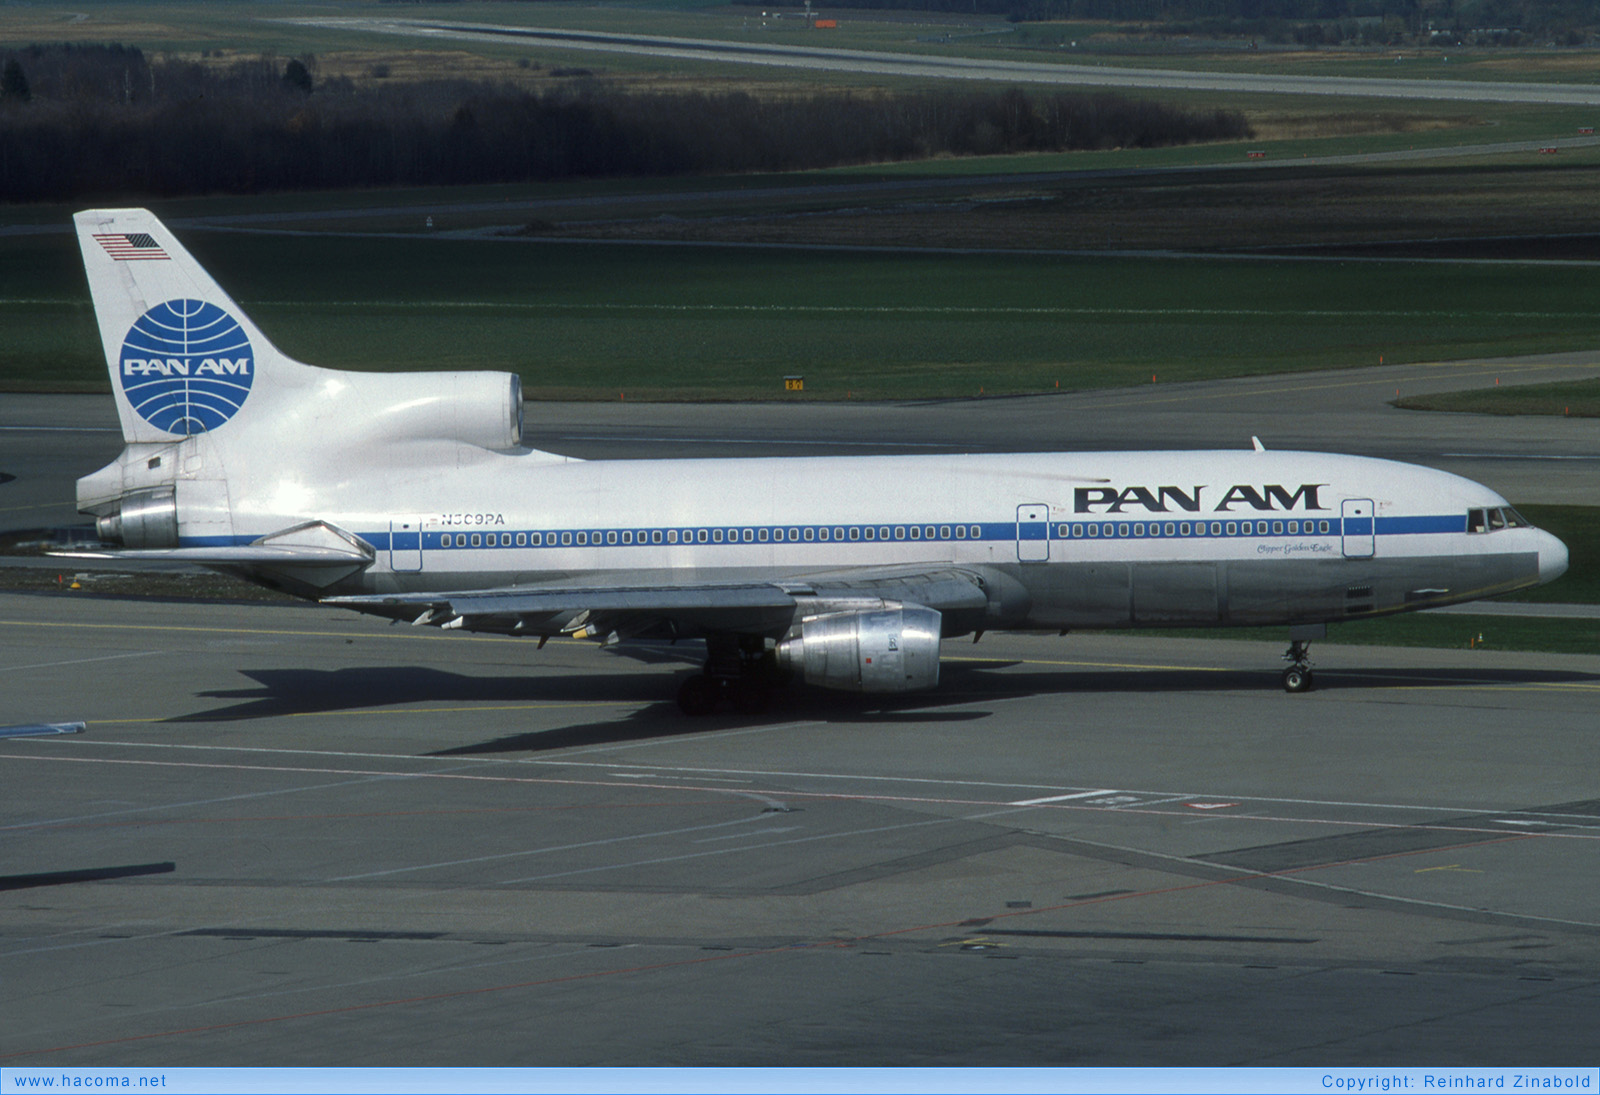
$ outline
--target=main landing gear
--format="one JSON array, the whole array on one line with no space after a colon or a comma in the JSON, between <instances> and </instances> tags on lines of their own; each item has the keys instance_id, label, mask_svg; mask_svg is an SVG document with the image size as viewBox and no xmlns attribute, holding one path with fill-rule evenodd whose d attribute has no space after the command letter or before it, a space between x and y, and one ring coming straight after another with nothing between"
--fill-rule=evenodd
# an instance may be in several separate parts
<instances>
[{"instance_id":1,"label":"main landing gear","mask_svg":"<svg viewBox=\"0 0 1600 1095\"><path fill-rule=\"evenodd\" d=\"M1292 639L1288 649L1282 657L1291 664L1283 671L1282 678L1285 691L1292 693L1310 692L1314 686L1314 675L1311 668L1309 652L1309 640Z\"/></svg>"},{"instance_id":2,"label":"main landing gear","mask_svg":"<svg viewBox=\"0 0 1600 1095\"><path fill-rule=\"evenodd\" d=\"M786 677L777 667L775 657L761 638L748 636L712 636L707 639L708 657L702 672L686 679L679 688L677 702L683 714L699 717L712 714L726 701L739 715L759 715L769 704L773 689L784 683Z\"/></svg>"}]
</instances>

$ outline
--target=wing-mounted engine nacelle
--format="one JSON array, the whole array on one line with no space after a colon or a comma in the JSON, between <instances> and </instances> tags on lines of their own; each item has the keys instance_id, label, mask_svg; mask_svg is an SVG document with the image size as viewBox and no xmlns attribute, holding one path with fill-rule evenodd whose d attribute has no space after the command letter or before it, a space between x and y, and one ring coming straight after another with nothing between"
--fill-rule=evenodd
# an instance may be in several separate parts
<instances>
[{"instance_id":1,"label":"wing-mounted engine nacelle","mask_svg":"<svg viewBox=\"0 0 1600 1095\"><path fill-rule=\"evenodd\" d=\"M123 495L109 512L102 513L96 520L97 537L103 542L119 544L131 549L155 549L177 547L179 536L175 489L172 485L133 491Z\"/></svg>"},{"instance_id":2,"label":"wing-mounted engine nacelle","mask_svg":"<svg viewBox=\"0 0 1600 1095\"><path fill-rule=\"evenodd\" d=\"M779 666L800 675L806 684L832 689L868 693L899 693L933 688L938 684L941 623L941 613L925 607L912 605L828 614L805 619L775 648Z\"/></svg>"}]
</instances>

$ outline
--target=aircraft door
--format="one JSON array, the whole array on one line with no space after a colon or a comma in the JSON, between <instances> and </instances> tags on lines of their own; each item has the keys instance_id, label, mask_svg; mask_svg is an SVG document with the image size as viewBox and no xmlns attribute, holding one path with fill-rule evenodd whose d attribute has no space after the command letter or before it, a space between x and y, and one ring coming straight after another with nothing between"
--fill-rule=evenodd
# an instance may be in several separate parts
<instances>
[{"instance_id":1,"label":"aircraft door","mask_svg":"<svg viewBox=\"0 0 1600 1095\"><path fill-rule=\"evenodd\" d=\"M390 568L396 572L419 572L423 569L422 517L407 517L390 520Z\"/></svg>"},{"instance_id":2,"label":"aircraft door","mask_svg":"<svg viewBox=\"0 0 1600 1095\"><path fill-rule=\"evenodd\" d=\"M1017 553L1019 561L1028 562L1047 561L1049 557L1049 542L1048 527L1049 507L1043 504L1018 505L1016 517Z\"/></svg>"},{"instance_id":3,"label":"aircraft door","mask_svg":"<svg viewBox=\"0 0 1600 1095\"><path fill-rule=\"evenodd\" d=\"M1372 558L1375 553L1375 514L1374 503L1367 499L1345 499L1342 504L1342 535L1343 555L1347 558Z\"/></svg>"}]
</instances>

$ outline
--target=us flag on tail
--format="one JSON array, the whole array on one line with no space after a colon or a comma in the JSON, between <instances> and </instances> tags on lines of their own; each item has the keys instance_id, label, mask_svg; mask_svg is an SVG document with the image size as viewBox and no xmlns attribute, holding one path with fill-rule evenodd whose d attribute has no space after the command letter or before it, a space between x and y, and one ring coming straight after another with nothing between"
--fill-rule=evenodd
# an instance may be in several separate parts
<instances>
[{"instance_id":1,"label":"us flag on tail","mask_svg":"<svg viewBox=\"0 0 1600 1095\"><path fill-rule=\"evenodd\" d=\"M169 257L149 233L107 233L105 234L94 234L94 238L115 261L151 260L165 260Z\"/></svg>"}]
</instances>

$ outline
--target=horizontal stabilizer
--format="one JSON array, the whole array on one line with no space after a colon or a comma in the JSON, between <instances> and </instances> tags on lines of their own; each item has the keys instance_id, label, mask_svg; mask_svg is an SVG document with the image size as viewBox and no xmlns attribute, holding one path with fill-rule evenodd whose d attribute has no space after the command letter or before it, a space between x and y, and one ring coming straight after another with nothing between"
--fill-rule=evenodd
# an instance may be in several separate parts
<instances>
[{"instance_id":1,"label":"horizontal stabilizer","mask_svg":"<svg viewBox=\"0 0 1600 1095\"><path fill-rule=\"evenodd\" d=\"M259 538L247 545L224 545L102 551L52 551L53 556L69 558L183 562L209 566L340 567L367 567L377 555L371 546L352 534L325 522L313 521L294 526Z\"/></svg>"},{"instance_id":2,"label":"horizontal stabilizer","mask_svg":"<svg viewBox=\"0 0 1600 1095\"><path fill-rule=\"evenodd\" d=\"M47 553L54 557L74 559L99 559L141 561L162 561L222 566L234 565L311 566L366 566L372 559L355 550L326 547L264 545L229 546L103 551L52 551Z\"/></svg>"}]
</instances>

